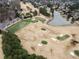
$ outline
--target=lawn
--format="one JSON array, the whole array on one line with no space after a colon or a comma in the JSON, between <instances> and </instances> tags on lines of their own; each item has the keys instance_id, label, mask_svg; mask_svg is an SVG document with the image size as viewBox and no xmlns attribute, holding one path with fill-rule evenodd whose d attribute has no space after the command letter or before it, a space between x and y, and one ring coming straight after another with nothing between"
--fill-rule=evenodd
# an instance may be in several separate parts
<instances>
[{"instance_id":1,"label":"lawn","mask_svg":"<svg viewBox=\"0 0 79 59\"><path fill-rule=\"evenodd\" d=\"M23 20L11 26L6 29L7 30L13 33L14 33L18 30L20 29L33 22L32 19L25 19L27 20Z\"/></svg>"}]
</instances>

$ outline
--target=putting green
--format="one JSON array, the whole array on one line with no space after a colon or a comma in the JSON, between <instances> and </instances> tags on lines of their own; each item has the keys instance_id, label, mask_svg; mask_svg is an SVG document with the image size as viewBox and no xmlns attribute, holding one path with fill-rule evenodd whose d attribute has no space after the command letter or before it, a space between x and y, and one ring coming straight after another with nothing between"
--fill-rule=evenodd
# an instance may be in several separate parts
<instances>
[{"instance_id":1,"label":"putting green","mask_svg":"<svg viewBox=\"0 0 79 59\"><path fill-rule=\"evenodd\" d=\"M15 24L11 26L6 29L7 30L13 33L14 33L18 30L20 29L33 22L32 19L25 19L27 20L23 20L19 22L18 22Z\"/></svg>"}]
</instances>

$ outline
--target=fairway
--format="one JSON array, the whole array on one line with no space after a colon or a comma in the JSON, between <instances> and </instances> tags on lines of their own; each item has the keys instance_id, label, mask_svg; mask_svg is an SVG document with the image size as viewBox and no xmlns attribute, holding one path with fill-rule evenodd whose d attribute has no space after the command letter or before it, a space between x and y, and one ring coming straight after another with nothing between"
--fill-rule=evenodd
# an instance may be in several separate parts
<instances>
[{"instance_id":1,"label":"fairway","mask_svg":"<svg viewBox=\"0 0 79 59\"><path fill-rule=\"evenodd\" d=\"M14 33L18 30L20 29L33 22L32 19L25 19L27 20L22 20L19 22L11 26L6 29L7 30L13 33Z\"/></svg>"}]
</instances>

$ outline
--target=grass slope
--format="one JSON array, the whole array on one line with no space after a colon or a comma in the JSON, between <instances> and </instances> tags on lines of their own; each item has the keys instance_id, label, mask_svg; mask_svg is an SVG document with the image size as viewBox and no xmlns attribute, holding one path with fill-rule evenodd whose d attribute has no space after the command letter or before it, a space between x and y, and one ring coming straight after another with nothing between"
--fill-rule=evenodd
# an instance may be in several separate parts
<instances>
[{"instance_id":1,"label":"grass slope","mask_svg":"<svg viewBox=\"0 0 79 59\"><path fill-rule=\"evenodd\" d=\"M6 29L7 30L13 33L14 33L18 30L20 29L33 22L32 19L25 19L27 20L23 20L11 26Z\"/></svg>"}]
</instances>

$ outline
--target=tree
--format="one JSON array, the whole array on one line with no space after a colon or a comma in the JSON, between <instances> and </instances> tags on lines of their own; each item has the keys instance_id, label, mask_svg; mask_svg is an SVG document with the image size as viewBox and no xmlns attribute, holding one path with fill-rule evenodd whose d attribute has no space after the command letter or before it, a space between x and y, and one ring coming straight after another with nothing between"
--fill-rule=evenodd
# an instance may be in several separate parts
<instances>
[{"instance_id":1,"label":"tree","mask_svg":"<svg viewBox=\"0 0 79 59\"><path fill-rule=\"evenodd\" d=\"M49 18L50 14L49 12L48 14L46 8L42 8L42 6L39 10L39 12L45 16L48 16Z\"/></svg>"},{"instance_id":2,"label":"tree","mask_svg":"<svg viewBox=\"0 0 79 59\"><path fill-rule=\"evenodd\" d=\"M2 47L4 55L4 58L7 59L47 59L45 57L36 55L37 54L30 54L26 51L28 50L23 49L21 45L21 43L17 36L14 34L10 32L6 32L2 31Z\"/></svg>"}]
</instances>

